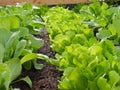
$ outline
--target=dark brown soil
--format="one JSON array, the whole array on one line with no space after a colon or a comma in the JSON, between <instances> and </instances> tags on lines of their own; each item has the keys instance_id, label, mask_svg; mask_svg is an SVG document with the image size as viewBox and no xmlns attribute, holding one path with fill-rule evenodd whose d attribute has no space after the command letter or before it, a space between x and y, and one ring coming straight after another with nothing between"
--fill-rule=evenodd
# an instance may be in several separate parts
<instances>
[{"instance_id":1,"label":"dark brown soil","mask_svg":"<svg viewBox=\"0 0 120 90\"><path fill-rule=\"evenodd\" d=\"M27 71L28 70L23 70L23 71L20 77L22 77L29 76L32 81L33 86L32 89L30 88L29 87L24 81L21 81L13 84L12 86L15 88L20 88L22 90L58 90L57 85L58 85L58 81L59 81L62 74L63 73L59 71L54 67L56 66L49 65L51 64L44 62L46 61L40 60L38 60L38 63L42 63L44 66L42 70L35 70L33 67L31 70ZM38 52L46 55L50 57L54 58L55 52L54 53L50 47L50 43L48 35L45 29L43 30L44 32L40 35L38 35L35 37L42 38L44 41L45 42L43 47L38 50Z\"/></svg>"}]
</instances>

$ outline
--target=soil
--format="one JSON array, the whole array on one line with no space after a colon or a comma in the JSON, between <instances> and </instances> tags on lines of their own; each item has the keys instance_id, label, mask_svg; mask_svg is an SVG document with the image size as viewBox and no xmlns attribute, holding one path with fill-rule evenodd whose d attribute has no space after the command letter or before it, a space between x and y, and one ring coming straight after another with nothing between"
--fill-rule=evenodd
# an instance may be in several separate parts
<instances>
[{"instance_id":1,"label":"soil","mask_svg":"<svg viewBox=\"0 0 120 90\"><path fill-rule=\"evenodd\" d=\"M42 63L44 66L42 70L35 70L33 67L32 69L28 71L23 69L22 74L19 76L22 77L29 76L32 81L32 85L33 85L31 89L24 81L22 81L18 82L11 85L15 88L20 88L22 90L58 90L57 84L58 86L58 80L59 82L61 75L62 77L62 72L58 71L56 67L42 60L38 60L38 63ZM48 34L45 29L43 29L43 33L40 35L36 35L36 37L41 38L44 40L44 44L43 47L38 50L38 52L46 55L52 58L56 58L54 57L55 55L55 51L54 53L50 47L50 41L48 35Z\"/></svg>"}]
</instances>

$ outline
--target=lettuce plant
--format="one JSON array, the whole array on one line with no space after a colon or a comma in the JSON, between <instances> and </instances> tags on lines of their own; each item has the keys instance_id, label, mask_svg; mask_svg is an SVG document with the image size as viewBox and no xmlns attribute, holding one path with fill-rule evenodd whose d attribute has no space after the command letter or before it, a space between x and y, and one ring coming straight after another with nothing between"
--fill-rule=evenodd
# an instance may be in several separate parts
<instances>
[{"instance_id":1,"label":"lettuce plant","mask_svg":"<svg viewBox=\"0 0 120 90\"><path fill-rule=\"evenodd\" d=\"M0 89L3 90L13 90L11 86L10 88L10 84L20 75L22 70L22 65L25 69L30 70L33 64L36 69L40 69L44 66L41 64L39 64L36 62L37 58L44 59L48 60L48 57L44 55L40 54L37 53L37 51L44 43L45 42L41 39L36 38L33 34L37 34L41 32L41 28L43 27L43 24L40 17L39 16L34 14L34 10L32 4L24 4L22 5L1 7L0 18L1 23L0 24ZM30 79L27 77L20 79L25 81L30 85L28 86L32 87L32 83Z\"/></svg>"},{"instance_id":2,"label":"lettuce plant","mask_svg":"<svg viewBox=\"0 0 120 90\"><path fill-rule=\"evenodd\" d=\"M56 57L56 62L52 61L50 62L55 65L59 68L59 70L63 71L63 75L60 82L59 83L58 88L61 90L119 90L120 88L120 75L119 68L120 70L119 63L120 50L119 45L119 26L118 28L119 22L119 8L110 6L109 5L105 3L101 3L97 0L93 0L93 3L92 3L88 5L83 5L77 8L78 12L71 12L70 10L62 8L63 7L56 7L49 9L44 18L47 24L46 25L47 28L50 36L51 42L51 47L57 52ZM60 20L56 18L60 16Z\"/></svg>"}]
</instances>

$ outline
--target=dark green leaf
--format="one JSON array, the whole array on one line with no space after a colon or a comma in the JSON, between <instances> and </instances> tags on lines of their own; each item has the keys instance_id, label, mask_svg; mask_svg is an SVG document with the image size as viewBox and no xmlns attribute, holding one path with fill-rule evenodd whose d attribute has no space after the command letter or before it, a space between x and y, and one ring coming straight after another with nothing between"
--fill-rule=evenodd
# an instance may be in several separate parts
<instances>
[{"instance_id":1,"label":"dark green leaf","mask_svg":"<svg viewBox=\"0 0 120 90\"><path fill-rule=\"evenodd\" d=\"M99 39L105 39L110 38L112 34L111 33L109 30L100 30L99 33L96 34Z\"/></svg>"}]
</instances>

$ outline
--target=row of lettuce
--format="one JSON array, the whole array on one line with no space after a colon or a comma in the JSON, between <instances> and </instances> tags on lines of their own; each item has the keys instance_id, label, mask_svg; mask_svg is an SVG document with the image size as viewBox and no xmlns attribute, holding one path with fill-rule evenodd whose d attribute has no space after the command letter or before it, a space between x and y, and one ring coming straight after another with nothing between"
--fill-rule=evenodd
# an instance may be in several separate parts
<instances>
[{"instance_id":1,"label":"row of lettuce","mask_svg":"<svg viewBox=\"0 0 120 90\"><path fill-rule=\"evenodd\" d=\"M73 10L68 10L68 8L58 7L60 6L49 8L48 10L43 17L46 23L46 27L51 41L51 46L53 50L57 52L55 56L57 60L50 60L50 63L57 66L60 71L63 71L63 75L60 81L58 86L59 90L120 90L120 37L120 8L119 6L115 7L114 6L110 6L103 2L101 3L97 0L93 0L93 3L89 4L90 5L84 4L80 4L76 6Z\"/></svg>"},{"instance_id":2,"label":"row of lettuce","mask_svg":"<svg viewBox=\"0 0 120 90\"><path fill-rule=\"evenodd\" d=\"M22 65L25 69L29 70L33 65L36 69L40 69L44 66L41 64L39 64L36 62L37 58L43 59L47 59L48 57L44 55L40 54L37 53L37 51L44 43L45 42L41 39L35 37L34 35L39 34L41 34L44 24L40 16L40 8L32 5L33 4L18 4L15 6L9 6L11 5L5 6L0 6L0 90L19 90L17 89L13 89L10 85L15 82L22 80L26 81L29 85L31 87L32 87L32 83L28 76L27 76L16 81L14 81L21 73L22 69ZM39 9L39 13L38 11Z\"/></svg>"}]
</instances>

